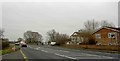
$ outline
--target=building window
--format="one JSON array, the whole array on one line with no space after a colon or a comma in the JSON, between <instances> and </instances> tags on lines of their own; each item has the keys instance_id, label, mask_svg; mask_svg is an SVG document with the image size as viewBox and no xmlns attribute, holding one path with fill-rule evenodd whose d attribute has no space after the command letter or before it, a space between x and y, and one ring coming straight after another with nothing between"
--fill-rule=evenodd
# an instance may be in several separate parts
<instances>
[{"instance_id":1,"label":"building window","mask_svg":"<svg viewBox=\"0 0 120 61\"><path fill-rule=\"evenodd\" d=\"M108 38L115 38L115 33L113 32L109 33L108 34Z\"/></svg>"},{"instance_id":2,"label":"building window","mask_svg":"<svg viewBox=\"0 0 120 61\"><path fill-rule=\"evenodd\" d=\"M96 38L101 38L101 35L100 34L96 34Z\"/></svg>"}]
</instances>

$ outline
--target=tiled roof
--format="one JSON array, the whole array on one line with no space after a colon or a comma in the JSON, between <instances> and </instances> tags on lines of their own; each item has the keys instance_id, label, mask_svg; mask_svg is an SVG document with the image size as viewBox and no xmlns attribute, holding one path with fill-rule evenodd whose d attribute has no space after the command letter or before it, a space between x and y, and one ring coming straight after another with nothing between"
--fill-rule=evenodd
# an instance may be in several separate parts
<instances>
[{"instance_id":1,"label":"tiled roof","mask_svg":"<svg viewBox=\"0 0 120 61\"><path fill-rule=\"evenodd\" d=\"M80 34L79 32L74 32L71 36L76 36ZM78 34L76 35L74 35L74 33Z\"/></svg>"},{"instance_id":2,"label":"tiled roof","mask_svg":"<svg viewBox=\"0 0 120 61\"><path fill-rule=\"evenodd\" d=\"M113 29L120 31L120 28L111 27L107 27Z\"/></svg>"},{"instance_id":3,"label":"tiled roof","mask_svg":"<svg viewBox=\"0 0 120 61\"><path fill-rule=\"evenodd\" d=\"M99 29L92 34L94 34L100 30L104 28L107 29L114 30L112 31L120 32L120 28L110 27L103 27Z\"/></svg>"}]
</instances>

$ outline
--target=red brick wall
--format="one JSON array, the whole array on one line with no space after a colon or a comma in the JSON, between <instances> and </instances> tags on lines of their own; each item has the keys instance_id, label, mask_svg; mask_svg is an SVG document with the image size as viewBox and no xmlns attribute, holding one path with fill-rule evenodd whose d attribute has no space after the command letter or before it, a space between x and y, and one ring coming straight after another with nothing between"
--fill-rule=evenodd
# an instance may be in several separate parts
<instances>
[{"instance_id":1,"label":"red brick wall","mask_svg":"<svg viewBox=\"0 0 120 61\"><path fill-rule=\"evenodd\" d=\"M118 38L117 36L119 43L118 41L119 44L117 45L120 45L120 31L118 34Z\"/></svg>"},{"instance_id":2,"label":"red brick wall","mask_svg":"<svg viewBox=\"0 0 120 61\"><path fill-rule=\"evenodd\" d=\"M115 42L117 40L115 39L108 38L108 33L110 32L114 32L114 31L107 29L104 28L100 30L94 34L93 33L93 37L99 44L99 42L103 44L101 45L107 45L111 42ZM101 38L100 39L96 38L95 34L100 34L101 36Z\"/></svg>"}]
</instances>

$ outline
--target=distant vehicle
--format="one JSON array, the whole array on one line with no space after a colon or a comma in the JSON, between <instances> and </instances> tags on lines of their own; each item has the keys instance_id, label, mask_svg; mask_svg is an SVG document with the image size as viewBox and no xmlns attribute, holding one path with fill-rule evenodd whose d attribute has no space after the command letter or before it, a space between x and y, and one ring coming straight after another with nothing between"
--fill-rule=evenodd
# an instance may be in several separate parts
<instances>
[{"instance_id":1,"label":"distant vehicle","mask_svg":"<svg viewBox=\"0 0 120 61\"><path fill-rule=\"evenodd\" d=\"M15 43L15 45L20 45L20 43Z\"/></svg>"},{"instance_id":2,"label":"distant vehicle","mask_svg":"<svg viewBox=\"0 0 120 61\"><path fill-rule=\"evenodd\" d=\"M57 43L55 42L51 42L50 45L53 46Z\"/></svg>"},{"instance_id":3,"label":"distant vehicle","mask_svg":"<svg viewBox=\"0 0 120 61\"><path fill-rule=\"evenodd\" d=\"M21 47L27 47L27 44L25 42L21 41L20 43Z\"/></svg>"},{"instance_id":4,"label":"distant vehicle","mask_svg":"<svg viewBox=\"0 0 120 61\"><path fill-rule=\"evenodd\" d=\"M101 43L97 43L96 45L103 45Z\"/></svg>"}]
</instances>

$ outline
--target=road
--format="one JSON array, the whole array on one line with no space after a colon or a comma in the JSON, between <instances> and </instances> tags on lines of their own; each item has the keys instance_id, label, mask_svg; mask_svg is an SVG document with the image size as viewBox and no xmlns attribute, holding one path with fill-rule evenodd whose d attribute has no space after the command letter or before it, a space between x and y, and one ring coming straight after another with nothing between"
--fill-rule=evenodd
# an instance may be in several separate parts
<instances>
[{"instance_id":1,"label":"road","mask_svg":"<svg viewBox=\"0 0 120 61\"><path fill-rule=\"evenodd\" d=\"M19 60L20 58L23 59L25 59L27 61L33 61L41 59L45 60L44 59L46 60L49 59L47 60L51 59L55 59L60 60L60 59L64 60L62 59L67 60L72 59L72 60L87 59L111 59L108 61L112 60L113 61L112 59L118 59L118 58L120 55L118 57L118 54L105 53L101 52L94 52L96 51L92 52L94 51L81 50L69 49L60 47L48 46L40 46L32 45L28 45L28 47L25 47L21 48L21 50L11 55L13 55L14 55L13 58L12 58L13 60L15 55L14 54L18 55L15 57L17 60L17 57L20 57ZM9 56L3 56L3 59L10 58ZM20 56L24 56L22 58ZM22 54L19 54L20 53Z\"/></svg>"}]
</instances>

